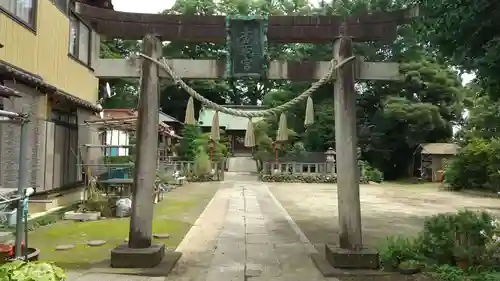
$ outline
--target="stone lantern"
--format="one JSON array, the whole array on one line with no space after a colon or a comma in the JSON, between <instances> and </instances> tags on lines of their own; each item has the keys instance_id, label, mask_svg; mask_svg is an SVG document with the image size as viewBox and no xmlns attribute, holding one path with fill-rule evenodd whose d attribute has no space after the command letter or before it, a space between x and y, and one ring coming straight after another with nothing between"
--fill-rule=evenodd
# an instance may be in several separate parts
<instances>
[{"instance_id":1,"label":"stone lantern","mask_svg":"<svg viewBox=\"0 0 500 281\"><path fill-rule=\"evenodd\" d=\"M336 170L336 168L335 161L336 163L335 157L336 153L334 149L330 147L329 147L327 151L325 152L326 160L326 172L329 174L335 174Z\"/></svg>"}]
</instances>

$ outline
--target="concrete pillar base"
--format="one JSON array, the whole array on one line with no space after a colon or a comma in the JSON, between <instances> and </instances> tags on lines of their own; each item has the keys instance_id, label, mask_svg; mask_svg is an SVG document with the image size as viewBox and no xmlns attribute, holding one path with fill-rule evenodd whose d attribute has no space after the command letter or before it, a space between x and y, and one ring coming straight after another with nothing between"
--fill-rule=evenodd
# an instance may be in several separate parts
<instances>
[{"instance_id":1,"label":"concrete pillar base","mask_svg":"<svg viewBox=\"0 0 500 281\"><path fill-rule=\"evenodd\" d=\"M379 269L379 254L376 250L372 249L363 249L359 251L354 251L350 250L342 249L336 246L329 245L325 245L325 255L326 259L331 266L335 268L348 269Z\"/></svg>"},{"instance_id":2,"label":"concrete pillar base","mask_svg":"<svg viewBox=\"0 0 500 281\"><path fill-rule=\"evenodd\" d=\"M135 249L137 248L129 248L128 244L123 244L111 250L111 267L116 268L152 268L158 266L161 262L165 255L165 244L154 244L147 248Z\"/></svg>"}]
</instances>

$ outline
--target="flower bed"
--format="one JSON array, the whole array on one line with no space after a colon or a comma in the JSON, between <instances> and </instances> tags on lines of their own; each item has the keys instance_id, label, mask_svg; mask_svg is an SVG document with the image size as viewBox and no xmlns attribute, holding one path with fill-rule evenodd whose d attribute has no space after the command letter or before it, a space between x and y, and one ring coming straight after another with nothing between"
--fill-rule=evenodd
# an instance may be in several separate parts
<instances>
[{"instance_id":1,"label":"flower bed","mask_svg":"<svg viewBox=\"0 0 500 281\"><path fill-rule=\"evenodd\" d=\"M298 175L288 174L284 174L266 175L260 174L260 180L264 182L276 182L299 183L337 183L337 179L336 175L304 175L296 174ZM362 179L361 178L360 183L368 183L368 180Z\"/></svg>"}]
</instances>

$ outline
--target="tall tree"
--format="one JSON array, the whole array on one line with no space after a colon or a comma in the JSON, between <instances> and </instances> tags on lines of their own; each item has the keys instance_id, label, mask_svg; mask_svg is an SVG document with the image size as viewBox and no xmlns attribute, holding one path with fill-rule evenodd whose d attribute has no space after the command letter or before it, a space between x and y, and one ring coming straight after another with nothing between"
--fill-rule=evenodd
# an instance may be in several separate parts
<instances>
[{"instance_id":1,"label":"tall tree","mask_svg":"<svg viewBox=\"0 0 500 281\"><path fill-rule=\"evenodd\" d=\"M422 44L430 47L446 61L458 66L463 70L476 72L480 83L495 98L500 97L500 51L500 27L497 22L500 17L500 2L495 0L443 0L439 1L429 0L420 0L419 2L422 13L421 30Z\"/></svg>"},{"instance_id":2,"label":"tall tree","mask_svg":"<svg viewBox=\"0 0 500 281\"><path fill-rule=\"evenodd\" d=\"M408 168L411 164L413 151L418 143L450 140L452 136L452 127L460 123L464 92L457 74L440 60L436 60L424 41L416 34L414 25L410 24L399 28L399 38L393 42L378 43L370 42L355 44L356 54L373 61L395 61L402 62L401 72L403 77L402 81L358 83L357 92L359 143L363 151L363 157L385 172L387 179L408 175ZM231 15L237 14L252 15L347 15L367 11L385 11L403 8L413 0L380 0L322 1L320 7L314 7L306 0L282 0L278 1L262 0L249 1L239 0L225 0L217 2L206 0L177 0L172 9L165 11L166 14ZM268 106L276 106L294 98L308 87L308 83L285 81L255 81L191 80L188 84L207 98L221 104L255 104L259 101ZM333 86L327 83L313 94L316 112L316 122L304 129L303 123L305 104L298 105L287 112L290 129L298 135L309 151L324 151L335 143L334 123ZM269 44L269 55L271 59L312 60L331 60L332 46L328 44L274 44ZM163 52L166 57L198 59L224 59L226 46L220 44L171 42L165 45ZM189 95L167 80L162 87L161 104L163 111L182 120ZM271 139L275 136L278 116L267 119L268 124L260 129L266 130L266 137ZM116 41L111 49L121 56L126 56L130 47L125 47L124 42ZM195 103L196 109L200 108L200 103Z\"/></svg>"}]
</instances>

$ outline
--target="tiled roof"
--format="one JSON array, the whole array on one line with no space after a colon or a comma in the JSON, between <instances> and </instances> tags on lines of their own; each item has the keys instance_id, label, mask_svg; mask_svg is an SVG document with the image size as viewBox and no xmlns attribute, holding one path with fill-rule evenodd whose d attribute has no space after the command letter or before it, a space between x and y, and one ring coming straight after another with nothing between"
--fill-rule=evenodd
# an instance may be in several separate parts
<instances>
[{"instance_id":1,"label":"tiled roof","mask_svg":"<svg viewBox=\"0 0 500 281\"><path fill-rule=\"evenodd\" d=\"M425 143L420 145L422 149L421 153L423 154L432 155L454 155L458 152L459 148L460 147L456 144L452 143Z\"/></svg>"},{"instance_id":2,"label":"tiled roof","mask_svg":"<svg viewBox=\"0 0 500 281\"><path fill-rule=\"evenodd\" d=\"M219 123L220 127L224 127L225 130L246 130L248 123L248 118L244 117L240 117L234 116L219 112ZM198 122L201 127L211 127L214 114L215 110L208 108L202 108L199 115ZM251 111L256 111L261 110L266 108L255 106L228 106L226 107L237 108L238 110ZM254 123L263 119L262 117L251 118Z\"/></svg>"}]
</instances>

